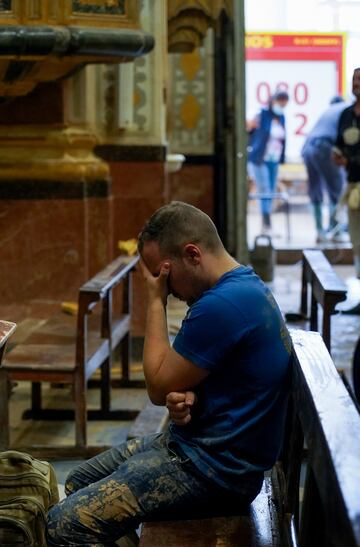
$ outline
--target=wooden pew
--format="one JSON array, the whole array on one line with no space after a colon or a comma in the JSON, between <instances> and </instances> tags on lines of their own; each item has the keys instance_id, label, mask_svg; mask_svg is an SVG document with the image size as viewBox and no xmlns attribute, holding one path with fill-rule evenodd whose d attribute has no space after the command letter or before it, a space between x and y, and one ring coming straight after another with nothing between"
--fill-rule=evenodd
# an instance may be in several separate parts
<instances>
[{"instance_id":1,"label":"wooden pew","mask_svg":"<svg viewBox=\"0 0 360 547\"><path fill-rule=\"evenodd\" d=\"M314 331L318 331L318 305L320 304L323 310L322 331L322 336L330 353L331 351L331 316L335 313L335 308L338 303L346 299L347 289L345 285L335 272L332 266L321 250L304 250L302 261L302 278L301 299L300 314L285 314L286 319L290 322L295 320L308 320L308 313L309 301L308 303L309 285L310 287L310 330Z\"/></svg>"},{"instance_id":2,"label":"wooden pew","mask_svg":"<svg viewBox=\"0 0 360 547\"><path fill-rule=\"evenodd\" d=\"M6 374L1 366L3 358L6 348L8 340L15 330L16 328L16 324L11 322L5 321L0 320L0 384L8 382L8 379ZM2 397L2 393L0 391L0 437L5 434L5 430L7 429L8 425L6 420L7 412L4 408L6 406L7 408L7 401Z\"/></svg>"},{"instance_id":3,"label":"wooden pew","mask_svg":"<svg viewBox=\"0 0 360 547\"><path fill-rule=\"evenodd\" d=\"M353 379L354 393L358 404L360 409L360 338L359 338L356 345L353 358L353 368L352 366Z\"/></svg>"},{"instance_id":4,"label":"wooden pew","mask_svg":"<svg viewBox=\"0 0 360 547\"><path fill-rule=\"evenodd\" d=\"M3 423L8 424L8 405L4 403L8 398L8 380L32 382L32 407L25 417L48 420L56 420L75 419L75 446L31 447L31 453L45 457L71 457L82 456L87 457L104 449L102 446L90 447L87 443L87 419L134 419L138 411L120 410L111 410L111 373L113 353L119 347L121 355L122 377L119 381L120 385L130 385L129 372L131 301L131 274L140 258L120 256L81 287L79 291L77 318L62 314L52 318L31 333L30 337L10 351L1 367L3 380L0 387L3 404ZM54 382L71 384L73 397L74 410L54 409L43 409L41 405L41 382ZM97 410L87 410L86 399L87 384L92 375L99 367L101 372L100 386L101 392L101 408ZM122 284L122 307L121 314L116 315L113 310L113 292ZM9 448L9 428L7 424L0 436L0 450ZM100 309L100 313L95 313L96 306ZM27 447L16 447L25 451Z\"/></svg>"},{"instance_id":5,"label":"wooden pew","mask_svg":"<svg viewBox=\"0 0 360 547\"><path fill-rule=\"evenodd\" d=\"M219 507L219 517L189 521L150 522L143 525L140 547L202 547L219 545L249 547L360 547L360 498L359 494L360 476L360 417L336 370L325 344L318 333L295 330L292 333L294 358L290 397L282 452L279 461L265 480L261 492L247 511L240 514L235 506L232 515L221 515ZM300 516L300 476L302 471L307 470ZM307 448L304 462L304 441Z\"/></svg>"}]
</instances>

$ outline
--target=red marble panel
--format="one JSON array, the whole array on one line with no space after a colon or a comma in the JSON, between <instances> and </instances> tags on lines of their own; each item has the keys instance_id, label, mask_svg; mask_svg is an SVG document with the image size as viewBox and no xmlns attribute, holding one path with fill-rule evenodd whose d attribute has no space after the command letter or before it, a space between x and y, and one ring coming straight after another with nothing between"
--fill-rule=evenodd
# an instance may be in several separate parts
<instances>
[{"instance_id":1,"label":"red marble panel","mask_svg":"<svg viewBox=\"0 0 360 547\"><path fill-rule=\"evenodd\" d=\"M165 203L166 194L167 176L164 164L159 162L120 162L110 164L112 180L114 227L114 253L118 254L117 244L120 239L124 240L137 237L147 219L160 207ZM133 310L132 331L135 336L144 336L146 304L146 294L144 285L140 274L136 273L134 277Z\"/></svg>"},{"instance_id":2,"label":"red marble panel","mask_svg":"<svg viewBox=\"0 0 360 547\"><path fill-rule=\"evenodd\" d=\"M106 265L113 257L112 217L109 211L110 205L107 198L90 198L86 200L0 200L0 261L1 265L0 280L0 298L3 303L17 302L31 299L76 300L79 287L88 278Z\"/></svg>"},{"instance_id":3,"label":"red marble panel","mask_svg":"<svg viewBox=\"0 0 360 547\"><path fill-rule=\"evenodd\" d=\"M212 217L213 215L213 167L209 165L185 165L178 172L169 174L169 196L170 200L177 200L186 202L199 208Z\"/></svg>"},{"instance_id":4,"label":"red marble panel","mask_svg":"<svg viewBox=\"0 0 360 547\"><path fill-rule=\"evenodd\" d=\"M156 162L112 162L110 165L110 171L112 179L112 192L115 197L143 198L147 199L156 196L165 196L166 175L164 163Z\"/></svg>"},{"instance_id":5,"label":"red marble panel","mask_svg":"<svg viewBox=\"0 0 360 547\"><path fill-rule=\"evenodd\" d=\"M79 286L103 267L119 253L117 245L118 240L136 237L146 221L156 209L165 203L167 177L163 164L156 162L133 163L129 162L112 163L112 183L113 195L109 198L26 200L0 200L0 301L2 306L22 305L33 300L51 301L76 300ZM140 275L136 273L134 281L134 304L133 333L138 336L144 335L145 315L145 291Z\"/></svg>"},{"instance_id":6,"label":"red marble panel","mask_svg":"<svg viewBox=\"0 0 360 547\"><path fill-rule=\"evenodd\" d=\"M74 295L84 276L84 212L83 203L79 200L8 200L0 202L0 248L1 278L0 297L3 302L20 301L26 299L41 298L60 299Z\"/></svg>"},{"instance_id":7,"label":"red marble panel","mask_svg":"<svg viewBox=\"0 0 360 547\"><path fill-rule=\"evenodd\" d=\"M90 277L94 275L108 264L114 257L114 240L113 200L111 196L110 198L90 198L85 201L87 224L86 256L87 258L87 276Z\"/></svg>"}]
</instances>

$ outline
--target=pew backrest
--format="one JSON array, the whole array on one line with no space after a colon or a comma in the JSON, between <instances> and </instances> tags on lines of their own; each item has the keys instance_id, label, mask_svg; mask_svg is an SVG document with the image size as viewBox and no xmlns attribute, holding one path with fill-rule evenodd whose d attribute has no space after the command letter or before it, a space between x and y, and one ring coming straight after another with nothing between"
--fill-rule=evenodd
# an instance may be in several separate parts
<instances>
[{"instance_id":1,"label":"pew backrest","mask_svg":"<svg viewBox=\"0 0 360 547\"><path fill-rule=\"evenodd\" d=\"M292 515L294 527L299 536L299 545L308 547L314 545L330 545L336 547L358 547L360 543L360 416L339 375L319 333L294 330L291 334L293 342L292 394L288 419L289 435L285 436L284 451L284 467L286 487L284 493L285 513ZM305 441L307 456L307 470L301 519L296 504L299 483L304 442Z\"/></svg>"},{"instance_id":2,"label":"pew backrest","mask_svg":"<svg viewBox=\"0 0 360 547\"><path fill-rule=\"evenodd\" d=\"M323 338L328 349L331 350L331 315L335 313L335 306L340 302L346 300L347 288L343 281L339 278L332 266L321 250L303 250L303 257L302 283L301 298L301 312L303 317L307 317L308 313L308 283L311 287L310 330L318 330L318 320L317 305L320 304L323 309L323 319L322 332Z\"/></svg>"}]
</instances>

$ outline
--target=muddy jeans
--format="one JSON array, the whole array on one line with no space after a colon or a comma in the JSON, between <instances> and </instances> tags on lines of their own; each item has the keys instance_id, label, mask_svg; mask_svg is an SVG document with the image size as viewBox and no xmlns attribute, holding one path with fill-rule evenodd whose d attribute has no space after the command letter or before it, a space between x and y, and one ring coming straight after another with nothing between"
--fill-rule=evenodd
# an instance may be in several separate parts
<instances>
[{"instance_id":1,"label":"muddy jeans","mask_svg":"<svg viewBox=\"0 0 360 547\"><path fill-rule=\"evenodd\" d=\"M85 462L71 472L67 479L65 489L68 497L50 510L48 517L47 538L49 546L83 546L87 547L114 546L116 540L137 528L142 521L154 520L198 518L214 514L221 509L226 512L226 507L232 507L237 514L240 504L249 504L261 488L262 478L258 475L253 479L244 479L243 492L234 496L228 491L210 482L198 472L189 459L181 456L166 433L147 437L134 439L107 451Z\"/></svg>"}]
</instances>

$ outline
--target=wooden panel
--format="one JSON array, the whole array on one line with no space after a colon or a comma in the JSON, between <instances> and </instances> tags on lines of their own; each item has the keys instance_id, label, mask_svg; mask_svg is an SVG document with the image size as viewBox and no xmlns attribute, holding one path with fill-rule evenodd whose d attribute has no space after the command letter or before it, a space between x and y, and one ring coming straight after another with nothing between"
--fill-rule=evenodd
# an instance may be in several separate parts
<instances>
[{"instance_id":1,"label":"wooden panel","mask_svg":"<svg viewBox=\"0 0 360 547\"><path fill-rule=\"evenodd\" d=\"M273 506L271 484L270 479L265 479L261 492L252 504L248 515L191 520L145 523L143 527L139 547L214 547L222 545L229 547L279 547L281 543L278 531L278 526L275 507Z\"/></svg>"},{"instance_id":2,"label":"wooden panel","mask_svg":"<svg viewBox=\"0 0 360 547\"><path fill-rule=\"evenodd\" d=\"M21 22L21 3L20 5L21 0L2 0L0 10L0 24L3 25L13 24L17 24Z\"/></svg>"},{"instance_id":3,"label":"wooden panel","mask_svg":"<svg viewBox=\"0 0 360 547\"><path fill-rule=\"evenodd\" d=\"M120 256L100 272L87 282L80 288L80 293L98 293L102 296L111 288L125 278L128 273L135 267L139 260L139 256L133 257Z\"/></svg>"},{"instance_id":4,"label":"wooden panel","mask_svg":"<svg viewBox=\"0 0 360 547\"><path fill-rule=\"evenodd\" d=\"M11 371L20 370L37 371L41 377L41 371L71 371L75 369L74 358L74 346L65 344L61 346L54 344L22 344L13 349L7 356L3 366L7 370Z\"/></svg>"},{"instance_id":5,"label":"wooden panel","mask_svg":"<svg viewBox=\"0 0 360 547\"><path fill-rule=\"evenodd\" d=\"M332 538L331 545L341 547L360 546L360 498L359 494L360 474L360 417L337 371L319 333L295 330L291 332L296 357L293 375L293 394L295 407L301 423L308 451L309 461L312 468L321 499L329 534Z\"/></svg>"},{"instance_id":6,"label":"wooden panel","mask_svg":"<svg viewBox=\"0 0 360 547\"><path fill-rule=\"evenodd\" d=\"M139 28L139 4L138 0L115 0L111 3L106 0L65 0L64 21L65 25L76 25L106 27L114 27Z\"/></svg>"},{"instance_id":7,"label":"wooden panel","mask_svg":"<svg viewBox=\"0 0 360 547\"><path fill-rule=\"evenodd\" d=\"M16 324L12 322L4 321L0 321L0 348L4 346L4 345L15 330L16 328Z\"/></svg>"},{"instance_id":8,"label":"wooden panel","mask_svg":"<svg viewBox=\"0 0 360 547\"><path fill-rule=\"evenodd\" d=\"M305 250L303 253L304 258L311 268L314 277L326 292L347 292L347 288L343 282L338 276L325 256L322 251L316 250Z\"/></svg>"}]
</instances>

